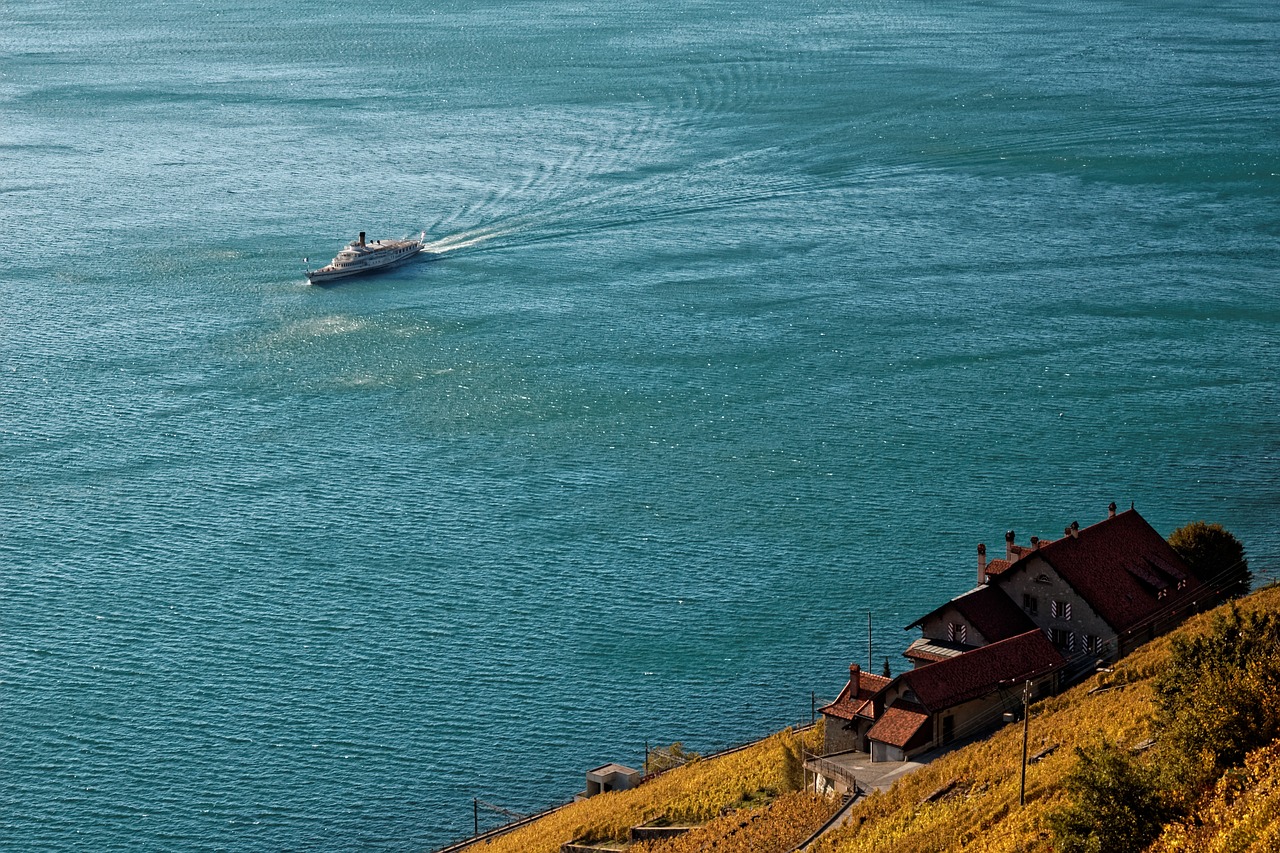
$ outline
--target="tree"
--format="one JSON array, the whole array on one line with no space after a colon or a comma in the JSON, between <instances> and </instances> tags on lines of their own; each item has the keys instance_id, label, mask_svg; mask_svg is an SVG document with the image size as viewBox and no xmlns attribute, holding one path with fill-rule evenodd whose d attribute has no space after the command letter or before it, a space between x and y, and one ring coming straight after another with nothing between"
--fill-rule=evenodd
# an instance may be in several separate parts
<instances>
[{"instance_id":1,"label":"tree","mask_svg":"<svg viewBox=\"0 0 1280 853\"><path fill-rule=\"evenodd\" d=\"M792 740L784 745L783 759L780 774L780 786L783 791L797 791L805 787L804 761L801 751L801 743L797 740Z\"/></svg>"},{"instance_id":2,"label":"tree","mask_svg":"<svg viewBox=\"0 0 1280 853\"><path fill-rule=\"evenodd\" d=\"M1220 524L1197 521L1181 526L1170 535L1168 542L1198 578L1220 590L1224 598L1241 597L1249 592L1252 580L1242 544Z\"/></svg>"},{"instance_id":3,"label":"tree","mask_svg":"<svg viewBox=\"0 0 1280 853\"><path fill-rule=\"evenodd\" d=\"M1173 814L1161 796L1156 772L1142 764L1127 751L1104 740L1100 745L1084 749L1076 747L1077 765L1063 780L1071 803L1049 814L1049 824L1055 833L1057 849L1063 853L1135 853L1146 848L1159 834L1165 822Z\"/></svg>"}]
</instances>

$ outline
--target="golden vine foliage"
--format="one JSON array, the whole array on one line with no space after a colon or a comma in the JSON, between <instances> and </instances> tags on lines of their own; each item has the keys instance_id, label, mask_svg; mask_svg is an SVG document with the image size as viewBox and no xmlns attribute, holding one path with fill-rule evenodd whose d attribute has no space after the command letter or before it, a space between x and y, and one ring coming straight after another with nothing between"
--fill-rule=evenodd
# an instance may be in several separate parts
<instances>
[{"instance_id":1,"label":"golden vine foliage","mask_svg":"<svg viewBox=\"0 0 1280 853\"><path fill-rule=\"evenodd\" d=\"M816 831L838 808L838 801L804 792L792 792L759 809L735 811L715 819L681 836L669 839L639 843L630 848L630 853L701 853L710 849L720 853L760 853L764 851L789 851Z\"/></svg>"},{"instance_id":2,"label":"golden vine foliage","mask_svg":"<svg viewBox=\"0 0 1280 853\"><path fill-rule=\"evenodd\" d=\"M787 752L803 747L813 751L821 748L822 726L798 734L788 729L734 753L698 760L665 773L631 790L602 794L565 807L529 825L466 849L478 853L556 853L563 842L576 839L599 841L627 839L630 827L663 817L673 824L707 822L754 792L764 789L785 790L784 770Z\"/></svg>"},{"instance_id":3,"label":"golden vine foliage","mask_svg":"<svg viewBox=\"0 0 1280 853\"><path fill-rule=\"evenodd\" d=\"M1251 753L1242 769L1229 772L1218 781L1213 794L1196 812L1194 821L1188 820L1168 825L1149 853L1182 853L1189 850L1198 853L1272 853L1280 848L1280 740Z\"/></svg>"},{"instance_id":4,"label":"golden vine foliage","mask_svg":"<svg viewBox=\"0 0 1280 853\"><path fill-rule=\"evenodd\" d=\"M890 791L875 794L853 808L847 826L824 837L814 849L823 853L873 853L889 849L899 853L942 853L959 849L995 853L1052 850L1044 818L1048 811L1061 803L1060 782L1075 762L1073 746L1092 744L1101 731L1113 742L1133 746L1149 737L1150 686L1144 681L1090 695L1095 679L1077 689L1033 707L1029 731L1029 753L1033 756L1052 747L1054 751L1027 769L1027 805L1019 808L1022 726L1008 726L988 740L977 742L899 780ZM929 796L955 781L950 792L931 803Z\"/></svg>"},{"instance_id":5,"label":"golden vine foliage","mask_svg":"<svg viewBox=\"0 0 1280 853\"><path fill-rule=\"evenodd\" d=\"M1033 756L1049 746L1057 747L1051 754L1027 769L1027 805L1019 806L1022 726L1010 726L991 737L944 757L900 780L890 791L873 795L852 809L848 825L827 835L813 847L814 853L872 853L889 849L897 853L943 853L962 850L974 853L1049 853L1055 849L1046 819L1049 812L1065 802L1061 781L1075 764L1074 746L1091 747L1102 739L1133 748L1159 734L1151 729L1154 709L1152 679L1169 656L1169 636L1152 641L1118 664L1113 673L1102 673L1067 692L1032 707L1029 753ZM1237 603L1241 610L1280 610L1280 586L1262 590ZM1191 633L1206 633L1213 614L1201 614L1188 621L1180 630ZM953 780L957 783L952 792L932 803L928 796ZM1204 848L1225 851L1280 850L1280 846L1242 847ZM1272 838L1273 830L1263 821L1259 837ZM1201 850L1195 845L1161 850ZM1243 815L1240 822L1253 826L1256 821ZM1270 800L1259 800L1259 815ZM1224 795L1223 803L1237 802Z\"/></svg>"}]
</instances>

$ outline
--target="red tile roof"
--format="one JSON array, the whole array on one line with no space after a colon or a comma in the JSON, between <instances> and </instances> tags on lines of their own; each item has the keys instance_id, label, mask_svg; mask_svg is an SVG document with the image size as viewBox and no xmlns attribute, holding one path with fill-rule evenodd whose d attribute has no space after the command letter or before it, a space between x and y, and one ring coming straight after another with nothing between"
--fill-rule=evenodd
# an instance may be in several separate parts
<instances>
[{"instance_id":1,"label":"red tile roof","mask_svg":"<svg viewBox=\"0 0 1280 853\"><path fill-rule=\"evenodd\" d=\"M859 689L856 695L852 695L852 681L847 682L836 700L832 703L820 709L821 713L850 721L869 704L872 698L890 683L891 679L882 676L861 672L859 676ZM867 717L871 717L871 708L865 708Z\"/></svg>"},{"instance_id":2,"label":"red tile roof","mask_svg":"<svg viewBox=\"0 0 1280 853\"><path fill-rule=\"evenodd\" d=\"M1017 636L975 649L959 656L908 671L898 677L911 690L922 705L932 713L990 694L1001 686L1011 686L1049 673L1065 664L1065 659L1038 628Z\"/></svg>"},{"instance_id":3,"label":"red tile roof","mask_svg":"<svg viewBox=\"0 0 1280 853\"><path fill-rule=\"evenodd\" d=\"M1033 552L1052 566L1118 634L1128 630L1171 603L1160 599L1160 591L1177 592L1177 599L1203 594L1201 580L1193 576L1171 546L1133 509L1079 530L1078 536L1065 536ZM1182 590L1177 589L1179 582L1185 583Z\"/></svg>"},{"instance_id":4,"label":"red tile roof","mask_svg":"<svg viewBox=\"0 0 1280 853\"><path fill-rule=\"evenodd\" d=\"M1004 559L993 559L987 563L984 569L985 574L989 577L993 577L997 576L1005 571L1013 565L1011 561Z\"/></svg>"},{"instance_id":5,"label":"red tile roof","mask_svg":"<svg viewBox=\"0 0 1280 853\"><path fill-rule=\"evenodd\" d=\"M1010 638L1032 629L1036 626L1002 589L994 585L982 585L952 600L912 623L908 628L919 626L926 620L953 607L960 615L991 643Z\"/></svg>"},{"instance_id":6,"label":"red tile roof","mask_svg":"<svg viewBox=\"0 0 1280 853\"><path fill-rule=\"evenodd\" d=\"M899 698L891 704L867 733L868 738L900 748L905 748L910 741L930 720L930 714L921 706Z\"/></svg>"}]
</instances>

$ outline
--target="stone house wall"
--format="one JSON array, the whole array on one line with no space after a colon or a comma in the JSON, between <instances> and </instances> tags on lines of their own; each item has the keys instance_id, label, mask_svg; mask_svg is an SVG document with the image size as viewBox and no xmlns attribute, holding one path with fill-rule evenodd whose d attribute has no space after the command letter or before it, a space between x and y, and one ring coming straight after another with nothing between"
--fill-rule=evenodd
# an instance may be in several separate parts
<instances>
[{"instance_id":1,"label":"stone house wall","mask_svg":"<svg viewBox=\"0 0 1280 853\"><path fill-rule=\"evenodd\" d=\"M1120 649L1114 631L1070 585L1043 558L1031 557L1024 566L993 579L1054 643L1065 656L1089 653L1104 661L1113 661L1130 649Z\"/></svg>"}]
</instances>

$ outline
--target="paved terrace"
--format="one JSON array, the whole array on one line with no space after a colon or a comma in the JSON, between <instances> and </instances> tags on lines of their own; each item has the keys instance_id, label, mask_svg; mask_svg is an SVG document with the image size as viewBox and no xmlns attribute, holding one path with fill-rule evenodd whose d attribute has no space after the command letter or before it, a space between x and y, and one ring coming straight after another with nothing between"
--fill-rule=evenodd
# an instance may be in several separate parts
<instances>
[{"instance_id":1,"label":"paved terrace","mask_svg":"<svg viewBox=\"0 0 1280 853\"><path fill-rule=\"evenodd\" d=\"M859 751L847 751L809 759L805 763L806 769L830 779L835 779L847 784L851 791L856 790L860 796L876 790L886 790L900 777L928 764L935 756L931 753L913 760L872 762L870 754Z\"/></svg>"},{"instance_id":2,"label":"paved terrace","mask_svg":"<svg viewBox=\"0 0 1280 853\"><path fill-rule=\"evenodd\" d=\"M808 839L795 849L805 851L817 838L846 823L854 805L873 791L886 790L898 779L961 747L990 736L990 731L981 735L964 738L947 745L922 754L911 760L872 762L870 754L854 750L810 758L804 764L808 771L840 782L856 792L834 816Z\"/></svg>"}]
</instances>

